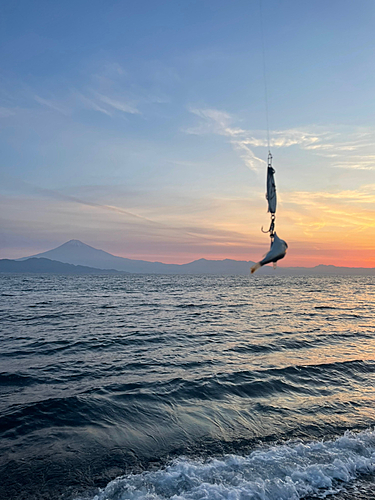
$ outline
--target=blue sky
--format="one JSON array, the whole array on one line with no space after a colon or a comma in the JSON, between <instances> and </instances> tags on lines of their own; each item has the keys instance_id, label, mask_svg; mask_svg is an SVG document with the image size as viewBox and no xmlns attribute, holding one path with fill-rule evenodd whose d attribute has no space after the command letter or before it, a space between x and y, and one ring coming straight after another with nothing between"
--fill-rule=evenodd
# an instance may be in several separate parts
<instances>
[{"instance_id":1,"label":"blue sky","mask_svg":"<svg viewBox=\"0 0 375 500\"><path fill-rule=\"evenodd\" d=\"M264 197L267 150L260 7L260 1L141 1L9 2L2 7L0 31L0 145L2 153L0 167L0 257L18 257L46 250L74 238L118 255L168 262L187 262L200 257L257 260L270 244L258 229L269 222ZM375 114L375 5L373 0L314 2L262 0L271 143L279 197L277 226L280 236L287 240L291 249L284 265L311 265L322 263L374 266L375 186L374 118Z\"/></svg>"}]
</instances>

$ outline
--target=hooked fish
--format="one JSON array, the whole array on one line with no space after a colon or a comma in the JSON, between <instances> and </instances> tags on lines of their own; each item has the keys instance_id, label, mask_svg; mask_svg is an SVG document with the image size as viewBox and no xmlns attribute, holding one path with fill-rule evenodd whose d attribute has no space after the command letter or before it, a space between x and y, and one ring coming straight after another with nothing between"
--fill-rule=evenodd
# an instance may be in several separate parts
<instances>
[{"instance_id":1,"label":"hooked fish","mask_svg":"<svg viewBox=\"0 0 375 500\"><path fill-rule=\"evenodd\" d=\"M286 252L288 247L287 243L279 238L275 232L274 237L270 250L261 261L255 264L251 269L251 273L254 273L258 269L263 266L271 262L275 263L279 260L285 257Z\"/></svg>"}]
</instances>

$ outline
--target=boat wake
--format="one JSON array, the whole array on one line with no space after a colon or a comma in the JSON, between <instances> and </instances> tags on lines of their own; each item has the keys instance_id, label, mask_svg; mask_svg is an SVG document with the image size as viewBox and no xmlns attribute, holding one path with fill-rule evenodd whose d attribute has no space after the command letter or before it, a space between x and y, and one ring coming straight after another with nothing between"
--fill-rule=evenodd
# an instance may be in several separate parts
<instances>
[{"instance_id":1,"label":"boat wake","mask_svg":"<svg viewBox=\"0 0 375 500\"><path fill-rule=\"evenodd\" d=\"M375 431L368 430L358 433L348 432L335 440L304 443L300 442L290 442L273 446L258 448L247 456L227 455L221 458L202 461L180 458L176 460L164 469L123 476L112 481L92 499L94 500L164 500L168 499L179 500L187 499L192 500L211 499L216 500L256 500L295 500L309 496L322 498L337 493L357 477L374 473L375 469Z\"/></svg>"}]
</instances>

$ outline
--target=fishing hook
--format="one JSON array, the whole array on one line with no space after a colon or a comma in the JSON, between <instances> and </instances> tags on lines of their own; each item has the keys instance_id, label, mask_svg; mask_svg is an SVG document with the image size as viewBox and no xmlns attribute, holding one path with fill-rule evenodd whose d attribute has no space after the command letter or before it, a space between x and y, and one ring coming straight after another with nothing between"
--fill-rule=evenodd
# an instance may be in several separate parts
<instances>
[{"instance_id":1,"label":"fishing hook","mask_svg":"<svg viewBox=\"0 0 375 500\"><path fill-rule=\"evenodd\" d=\"M261 231L266 234L266 233L270 233L270 237L273 238L274 234L275 226L275 214L271 214L271 221L269 229L266 232L263 228L263 226L261 227Z\"/></svg>"}]
</instances>

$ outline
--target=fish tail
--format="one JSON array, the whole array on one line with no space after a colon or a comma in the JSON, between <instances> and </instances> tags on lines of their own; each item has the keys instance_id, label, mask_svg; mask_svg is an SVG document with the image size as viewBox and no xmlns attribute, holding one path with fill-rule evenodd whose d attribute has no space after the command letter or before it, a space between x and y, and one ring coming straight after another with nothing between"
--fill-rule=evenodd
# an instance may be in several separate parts
<instances>
[{"instance_id":1,"label":"fish tail","mask_svg":"<svg viewBox=\"0 0 375 500\"><path fill-rule=\"evenodd\" d=\"M258 263L257 263L252 267L251 268L251 274L252 274L261 267L261 265L259 261Z\"/></svg>"}]
</instances>

